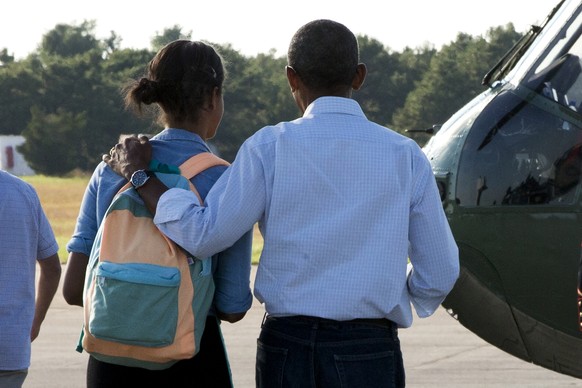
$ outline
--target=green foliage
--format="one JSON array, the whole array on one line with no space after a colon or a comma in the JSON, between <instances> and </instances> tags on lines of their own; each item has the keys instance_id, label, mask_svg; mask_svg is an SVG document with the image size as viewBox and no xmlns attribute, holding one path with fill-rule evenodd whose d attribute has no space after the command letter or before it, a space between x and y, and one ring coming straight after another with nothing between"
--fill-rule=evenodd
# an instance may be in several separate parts
<instances>
[{"instance_id":1,"label":"green foliage","mask_svg":"<svg viewBox=\"0 0 582 388\"><path fill-rule=\"evenodd\" d=\"M364 85L361 90L354 93L354 97L361 105L369 119L384 125L392 126L392 120L394 113L404 105L406 97L414 90L418 81L425 73L428 68L428 64L436 51L427 47L413 51L407 48L402 53L392 52L376 40L364 36L359 38L361 61L367 65L368 73Z\"/></svg>"},{"instance_id":2,"label":"green foliage","mask_svg":"<svg viewBox=\"0 0 582 388\"><path fill-rule=\"evenodd\" d=\"M97 40L93 35L94 23L84 23L79 26L59 25L44 37L38 56L32 56L22 64L16 63L6 68L6 72L0 72L0 87L12 81L15 85L2 106L11 125L4 130L19 129L28 141L21 151L26 159L37 172L52 175L65 174L73 170L92 171L101 158L118 139L121 133L151 132L151 123L137 118L125 110L119 90L128 79L142 74L153 53L146 50L116 50L118 38L113 34L106 44Z\"/></svg>"},{"instance_id":3,"label":"green foliage","mask_svg":"<svg viewBox=\"0 0 582 388\"><path fill-rule=\"evenodd\" d=\"M273 53L263 54L249 58L243 56L229 45L223 46L214 44L225 60L228 70L228 78L225 82L224 92L225 112L218 133L212 142L217 148L220 154L224 159L232 161L243 141L264 126L297 117L298 112L289 91L284 70L287 60L283 58L275 58Z\"/></svg>"},{"instance_id":4,"label":"green foliage","mask_svg":"<svg viewBox=\"0 0 582 388\"><path fill-rule=\"evenodd\" d=\"M39 72L40 68L38 61L32 60L28 60L20 62L13 62L7 63L0 68L0 97L0 134L19 134L31 119L30 107L34 104L39 101L42 82Z\"/></svg>"},{"instance_id":5,"label":"green foliage","mask_svg":"<svg viewBox=\"0 0 582 388\"><path fill-rule=\"evenodd\" d=\"M5 48L1 50L0 51L0 67L8 64L14 62L14 56L9 54L7 49Z\"/></svg>"},{"instance_id":6,"label":"green foliage","mask_svg":"<svg viewBox=\"0 0 582 388\"><path fill-rule=\"evenodd\" d=\"M27 141L20 151L37 172L49 175L64 175L73 170L92 171L101 158L118 139L120 134L155 133L161 129L149 118L138 118L126 110L120 92L127 81L140 78L157 50L174 39L190 39L191 32L184 34L181 27L176 25L157 34L151 40L151 50L119 49L121 38L114 33L102 40L95 38L95 21L86 21L77 25L60 24L43 36L37 52L20 61L15 61L5 48L0 53L0 134L23 134ZM454 42L437 50L429 46L395 52L366 36L358 36L362 61L367 65L368 73L363 87L352 95L362 106L368 118L403 133L408 129L425 129L442 122L484 88L481 84L482 77L519 37L512 25L490 29L485 38L459 34ZM233 161L243 141L262 127L298 117L299 112L291 95L285 75L286 57L275 57L275 51L251 57L243 56L230 45L213 44L224 58L228 73L224 88L225 112L216 137L211 141L225 160ZM428 138L419 135L416 139L421 144Z\"/></svg>"},{"instance_id":7,"label":"green foliage","mask_svg":"<svg viewBox=\"0 0 582 388\"><path fill-rule=\"evenodd\" d=\"M95 21L84 21L78 26L62 24L58 24L55 28L44 35L41 44L41 49L42 53L50 56L71 57L90 51L103 44L94 37Z\"/></svg>"},{"instance_id":8,"label":"green foliage","mask_svg":"<svg viewBox=\"0 0 582 388\"><path fill-rule=\"evenodd\" d=\"M369 119L386 125L390 120L395 109L401 101L394 99L393 96L395 89L390 77L386 75L396 70L396 58L384 48L382 44L376 40L364 36L359 38L360 56L361 62L365 63L367 67L367 75L363 87L358 91L354 92L353 97L359 102Z\"/></svg>"},{"instance_id":9,"label":"green foliage","mask_svg":"<svg viewBox=\"0 0 582 388\"><path fill-rule=\"evenodd\" d=\"M18 147L18 151L22 153L32 168L37 172L48 175L62 175L76 168L80 164L79 150L84 148L78 129L84 129L87 123L86 115L82 113L76 114L59 109L54 113L47 113L35 106L31 109L32 119L23 134L28 141Z\"/></svg>"},{"instance_id":10,"label":"green foliage","mask_svg":"<svg viewBox=\"0 0 582 388\"><path fill-rule=\"evenodd\" d=\"M191 39L191 31L185 34L182 32L182 28L178 25L174 25L173 27L164 29L162 33L157 35L152 38L151 43L152 50L156 52L158 51L167 44L173 41L181 39Z\"/></svg>"},{"instance_id":11,"label":"green foliage","mask_svg":"<svg viewBox=\"0 0 582 388\"><path fill-rule=\"evenodd\" d=\"M156 52L149 50L138 50L124 49L113 51L102 64L102 70L107 76L105 80L118 88L132 79L138 79L146 74L148 62L152 59Z\"/></svg>"},{"instance_id":12,"label":"green foliage","mask_svg":"<svg viewBox=\"0 0 582 388\"><path fill-rule=\"evenodd\" d=\"M481 84L482 77L495 63L496 59L502 56L519 38L519 34L515 33L513 25L509 24L504 28L490 29L486 38L480 37L476 38L466 34L459 33L455 42L445 46L431 58L429 66L416 86L407 96L404 106L394 113L393 124L401 131L409 129L420 130L430 128L434 125L441 124L468 101L485 89ZM422 145L428 139L427 135L416 135L412 136Z\"/></svg>"}]
</instances>

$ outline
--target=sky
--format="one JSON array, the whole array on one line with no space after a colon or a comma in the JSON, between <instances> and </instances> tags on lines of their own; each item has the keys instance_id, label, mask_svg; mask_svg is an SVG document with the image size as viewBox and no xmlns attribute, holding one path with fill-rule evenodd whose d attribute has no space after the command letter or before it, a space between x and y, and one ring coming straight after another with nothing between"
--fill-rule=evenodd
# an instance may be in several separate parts
<instances>
[{"instance_id":1,"label":"sky","mask_svg":"<svg viewBox=\"0 0 582 388\"><path fill-rule=\"evenodd\" d=\"M191 33L191 39L228 45L247 56L270 52L273 48L277 56L285 55L290 39L297 29L309 21L322 18L334 20L344 24L357 35L366 35L397 52L406 47L416 48L428 44L438 48L455 40L459 32L484 37L489 28L513 23L517 32L526 32L531 25L543 21L558 0L374 0L331 1L313 0L189 0L142 1L124 0L102 0L82 1L60 0L44 1L16 0L4 5L0 19L0 49L6 48L18 60L35 51L43 36L58 24L78 25L88 19L96 22L95 37L105 40L113 30L122 39L121 48L149 49L151 38L165 29L178 25L184 33Z\"/></svg>"}]
</instances>

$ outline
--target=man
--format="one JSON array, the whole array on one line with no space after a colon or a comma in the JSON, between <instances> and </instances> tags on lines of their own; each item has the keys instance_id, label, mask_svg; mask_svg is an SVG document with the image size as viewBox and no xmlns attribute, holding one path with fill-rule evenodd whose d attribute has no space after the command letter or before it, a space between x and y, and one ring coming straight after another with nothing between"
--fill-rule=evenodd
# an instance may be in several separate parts
<instances>
[{"instance_id":1,"label":"man","mask_svg":"<svg viewBox=\"0 0 582 388\"><path fill-rule=\"evenodd\" d=\"M58 254L58 246L53 233L34 188L20 179L4 171L0 171L0 387L7 388L21 387L27 375L31 357L31 343L38 336L41 326L58 286L61 273L61 266ZM40 275L35 307L35 272L37 261L40 267Z\"/></svg>"},{"instance_id":2,"label":"man","mask_svg":"<svg viewBox=\"0 0 582 388\"><path fill-rule=\"evenodd\" d=\"M230 245L257 221L265 241L255 282L255 295L267 311L258 342L255 379L258 387L404 387L405 379L397 328L409 327L412 322L411 302L420 318L433 314L453 286L459 274L458 252L445 216L428 160L414 141L367 120L358 103L349 97L363 85L367 69L360 63L356 37L344 25L328 20L316 20L301 27L290 42L286 72L292 94L303 115L296 120L262 128L242 145L236 159L207 196L204 208L184 190L169 190L156 179L150 179L137 190L151 210L156 212L155 222L164 233L197 257L205 257ZM134 172L147 167L151 155L147 139L132 138L117 146L103 159L129 180ZM413 267L407 276L408 257Z\"/></svg>"}]
</instances>

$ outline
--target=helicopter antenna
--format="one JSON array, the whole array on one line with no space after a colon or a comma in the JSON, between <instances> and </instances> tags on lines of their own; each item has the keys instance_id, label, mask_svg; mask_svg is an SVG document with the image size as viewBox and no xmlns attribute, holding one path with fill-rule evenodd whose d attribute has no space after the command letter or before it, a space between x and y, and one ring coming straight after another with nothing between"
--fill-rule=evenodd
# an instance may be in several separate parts
<instances>
[{"instance_id":1,"label":"helicopter antenna","mask_svg":"<svg viewBox=\"0 0 582 388\"><path fill-rule=\"evenodd\" d=\"M435 134L442 126L442 124L434 124L433 126L426 129L408 129L404 132L409 132L411 133L418 132L430 134Z\"/></svg>"}]
</instances>

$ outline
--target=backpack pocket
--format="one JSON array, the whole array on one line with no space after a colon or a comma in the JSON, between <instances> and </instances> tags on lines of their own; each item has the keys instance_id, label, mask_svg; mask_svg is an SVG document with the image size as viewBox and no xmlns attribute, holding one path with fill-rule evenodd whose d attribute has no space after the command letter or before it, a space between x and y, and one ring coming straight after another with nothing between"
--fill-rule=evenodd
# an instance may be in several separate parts
<instances>
[{"instance_id":1,"label":"backpack pocket","mask_svg":"<svg viewBox=\"0 0 582 388\"><path fill-rule=\"evenodd\" d=\"M95 275L95 284L89 321L89 332L97 338L132 345L151 347L169 346L174 340L178 318L178 293L180 282L180 273L179 268L139 263L126 263L122 264L107 262L100 262Z\"/></svg>"}]
</instances>

